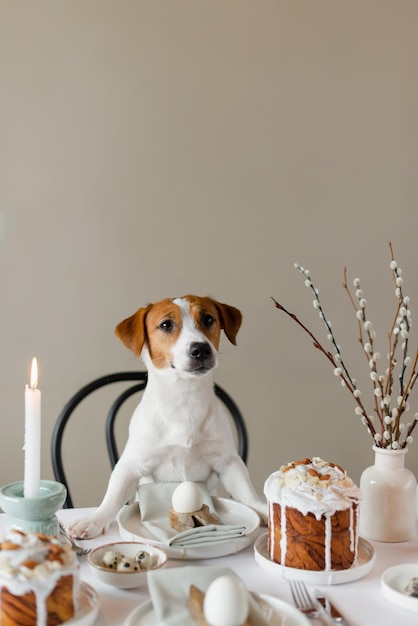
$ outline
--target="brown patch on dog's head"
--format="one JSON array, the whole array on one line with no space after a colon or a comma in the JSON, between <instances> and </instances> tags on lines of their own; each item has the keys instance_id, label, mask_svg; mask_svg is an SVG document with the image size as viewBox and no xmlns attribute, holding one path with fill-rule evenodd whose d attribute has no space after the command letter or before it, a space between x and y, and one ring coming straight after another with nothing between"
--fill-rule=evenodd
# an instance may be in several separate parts
<instances>
[{"instance_id":1,"label":"brown patch on dog's head","mask_svg":"<svg viewBox=\"0 0 418 626\"><path fill-rule=\"evenodd\" d=\"M188 295L183 297L190 302L191 310L198 328L207 335L209 339L218 350L220 338L220 330L224 330L227 337L232 344L236 346L236 336L241 325L242 319L242 313L236 308L226 304L218 302L209 296L204 297L200 297L192 295ZM211 338L205 330L204 320L206 314L210 314L219 322L219 331L216 338ZM212 331L216 331L216 326L214 326Z\"/></svg>"},{"instance_id":2,"label":"brown patch on dog's head","mask_svg":"<svg viewBox=\"0 0 418 626\"><path fill-rule=\"evenodd\" d=\"M136 357L139 357L145 342L146 337L145 322L146 315L153 305L149 305L146 307L138 309L135 313L118 324L115 329L115 333L125 346L132 350Z\"/></svg>"},{"instance_id":3,"label":"brown patch on dog's head","mask_svg":"<svg viewBox=\"0 0 418 626\"><path fill-rule=\"evenodd\" d=\"M155 367L160 368L170 367L172 358L171 350L177 340L182 329L182 313L178 306L170 299L165 299L151 306L146 316L145 324L146 332L146 343L149 351L150 357Z\"/></svg>"},{"instance_id":4,"label":"brown patch on dog's head","mask_svg":"<svg viewBox=\"0 0 418 626\"><path fill-rule=\"evenodd\" d=\"M168 298L158 302L139 309L135 313L118 324L115 329L115 333L125 346L132 350L137 359L140 355L145 344L147 345L151 358L155 363L157 367L162 367L167 366L164 356L176 340L181 329L181 312L178 306L175 305L171 299ZM164 331L164 325L172 324L173 329L169 332Z\"/></svg>"}]
</instances>

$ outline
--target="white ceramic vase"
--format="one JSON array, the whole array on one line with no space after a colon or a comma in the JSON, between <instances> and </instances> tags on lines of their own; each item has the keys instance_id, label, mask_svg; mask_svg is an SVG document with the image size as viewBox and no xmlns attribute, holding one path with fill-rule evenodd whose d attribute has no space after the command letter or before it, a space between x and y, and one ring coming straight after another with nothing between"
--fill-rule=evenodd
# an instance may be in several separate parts
<instances>
[{"instance_id":1,"label":"white ceramic vase","mask_svg":"<svg viewBox=\"0 0 418 626\"><path fill-rule=\"evenodd\" d=\"M406 541L415 535L416 523L416 479L413 473L404 466L407 448L396 450L381 448L374 446L375 458L375 464L363 471L360 482L360 486L363 496L360 508L359 532L363 537L377 541L392 542Z\"/></svg>"}]
</instances>

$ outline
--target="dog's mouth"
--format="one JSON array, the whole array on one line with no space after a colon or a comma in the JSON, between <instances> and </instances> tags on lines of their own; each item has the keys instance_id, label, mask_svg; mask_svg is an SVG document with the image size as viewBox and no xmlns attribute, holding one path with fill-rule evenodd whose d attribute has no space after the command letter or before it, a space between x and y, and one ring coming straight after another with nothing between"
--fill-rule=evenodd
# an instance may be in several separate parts
<instances>
[{"instance_id":1,"label":"dog's mouth","mask_svg":"<svg viewBox=\"0 0 418 626\"><path fill-rule=\"evenodd\" d=\"M192 376L203 376L209 372L213 369L215 365L213 361L210 363L205 363L193 364L189 367L184 369L182 367L181 371ZM177 370L179 369L171 362L171 368Z\"/></svg>"},{"instance_id":2,"label":"dog's mouth","mask_svg":"<svg viewBox=\"0 0 418 626\"><path fill-rule=\"evenodd\" d=\"M202 363L198 365L194 365L187 371L190 373L197 376L202 375L208 372L213 369L214 365L213 361L206 363Z\"/></svg>"}]
</instances>

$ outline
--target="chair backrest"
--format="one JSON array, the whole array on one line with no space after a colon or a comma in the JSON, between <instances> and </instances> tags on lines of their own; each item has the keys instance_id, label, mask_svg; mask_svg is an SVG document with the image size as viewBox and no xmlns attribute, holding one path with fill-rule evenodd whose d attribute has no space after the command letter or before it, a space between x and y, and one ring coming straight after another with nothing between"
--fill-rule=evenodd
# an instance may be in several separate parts
<instances>
[{"instance_id":1,"label":"chair backrest","mask_svg":"<svg viewBox=\"0 0 418 626\"><path fill-rule=\"evenodd\" d=\"M134 394L144 390L147 383L147 373L143 371L131 371L109 374L94 380L83 387L70 398L60 413L54 427L51 443L51 458L55 479L65 485L67 489L67 495L64 508L73 508L73 502L63 464L63 456L62 451L64 431L68 421L76 408L85 398L97 390L113 383L124 382L135 382L116 397L109 410L106 420L106 443L112 470L118 460L119 456L116 441L115 430L116 418L120 409L127 399ZM238 452L243 461L247 462L248 448L248 438L246 426L242 415L237 405L228 393L216 383L214 389L216 395L226 407L236 428Z\"/></svg>"}]
</instances>

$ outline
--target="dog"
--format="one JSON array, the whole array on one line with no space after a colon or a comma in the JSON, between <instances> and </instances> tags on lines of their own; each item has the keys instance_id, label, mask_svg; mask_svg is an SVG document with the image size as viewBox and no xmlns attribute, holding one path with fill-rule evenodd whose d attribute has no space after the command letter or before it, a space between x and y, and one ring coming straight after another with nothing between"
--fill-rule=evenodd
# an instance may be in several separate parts
<instances>
[{"instance_id":1,"label":"dog","mask_svg":"<svg viewBox=\"0 0 418 626\"><path fill-rule=\"evenodd\" d=\"M76 538L91 538L106 532L121 507L135 495L139 484L147 483L195 481L206 483L210 491L219 481L232 498L254 509L259 515L263 524L267 522L267 506L253 486L246 466L236 450L231 427L223 407L214 392L213 372L218 364L218 352L222 329L233 346L242 321L241 312L234 307L219 302L208 296L187 295L182 297L163 300L140 309L117 325L115 333L125 346L144 361L148 372L148 382L142 397L131 418L127 443L119 460L113 469L103 501L93 514L67 525L68 534Z\"/></svg>"}]
</instances>

